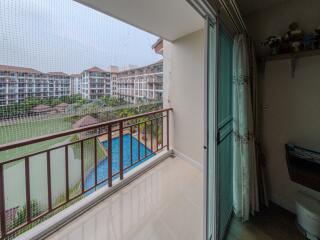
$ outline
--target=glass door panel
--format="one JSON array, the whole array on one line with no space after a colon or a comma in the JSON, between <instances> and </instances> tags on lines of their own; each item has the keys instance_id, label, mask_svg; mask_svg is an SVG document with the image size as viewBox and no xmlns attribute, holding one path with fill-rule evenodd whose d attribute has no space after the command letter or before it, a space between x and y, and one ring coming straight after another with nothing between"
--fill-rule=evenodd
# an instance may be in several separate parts
<instances>
[{"instance_id":1,"label":"glass door panel","mask_svg":"<svg viewBox=\"0 0 320 240\"><path fill-rule=\"evenodd\" d=\"M207 166L206 171L207 177L206 181L207 181L206 189L207 193L206 197L207 207L206 211L207 215L206 217L207 219L206 224L207 222L207 240L214 239L215 225L215 199L214 195L215 187L215 155L216 150L215 135L216 129L215 118L216 100L215 101L216 78L216 24L212 21L208 19L207 26L208 26L207 33L207 48L208 52L207 73L208 74L207 79L207 130Z\"/></svg>"},{"instance_id":2,"label":"glass door panel","mask_svg":"<svg viewBox=\"0 0 320 240\"><path fill-rule=\"evenodd\" d=\"M207 111L206 122L207 129L206 140L207 149L206 154L206 239L223 239L227 229L229 221L232 215L233 206L232 185L232 90L232 61L233 41L223 27L208 19L207 22L207 76L206 89L207 93L206 104Z\"/></svg>"},{"instance_id":3,"label":"glass door panel","mask_svg":"<svg viewBox=\"0 0 320 240\"><path fill-rule=\"evenodd\" d=\"M218 240L223 239L224 236L228 227L229 221L232 215L233 207L232 182L232 119L233 121L232 112L232 64L233 44L233 40L221 25L219 27L218 71L218 96L217 103L218 107L217 112L217 132L218 130L217 139L217 185L218 193L217 198L218 228Z\"/></svg>"}]
</instances>

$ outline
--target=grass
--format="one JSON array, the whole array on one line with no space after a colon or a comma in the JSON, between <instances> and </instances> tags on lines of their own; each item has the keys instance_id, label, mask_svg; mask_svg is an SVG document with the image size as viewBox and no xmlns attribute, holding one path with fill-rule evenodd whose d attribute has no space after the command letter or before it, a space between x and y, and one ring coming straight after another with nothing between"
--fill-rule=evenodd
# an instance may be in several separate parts
<instances>
[{"instance_id":1,"label":"grass","mask_svg":"<svg viewBox=\"0 0 320 240\"><path fill-rule=\"evenodd\" d=\"M34 121L36 122L21 123L10 125L0 127L0 144L3 144L15 141L32 138L33 137L49 134L69 129L71 130L72 124L69 120L59 119L46 119L48 120Z\"/></svg>"},{"instance_id":2,"label":"grass","mask_svg":"<svg viewBox=\"0 0 320 240\"><path fill-rule=\"evenodd\" d=\"M4 144L24 139L27 139L43 135L67 130L72 128L72 123L71 119L52 119L48 120L27 123L23 123L0 127L0 144ZM8 151L0 152L0 161L3 162L15 158L51 148L55 145L62 144L68 141L77 140L77 135L72 135L38 143L14 149ZM94 139L84 141L84 156L85 170L86 172L91 169L94 163ZM72 203L68 203L67 205L60 208L54 212L19 231L17 235L31 228L39 223L70 205ZM80 186L81 184L79 180L74 186L70 186L69 192L70 196L79 194L81 189ZM80 143L76 143L69 146L72 148L74 155L74 159L80 159ZM97 143L97 157L99 161L105 158L105 153L101 145ZM65 199L65 194L63 193L59 197L53 200L55 205L61 204ZM12 224L17 227L20 223L19 221ZM73 202L83 198L80 197L73 201ZM42 203L38 203L40 207ZM22 206L22 211L24 211ZM32 200L37 201L36 199Z\"/></svg>"},{"instance_id":3,"label":"grass","mask_svg":"<svg viewBox=\"0 0 320 240\"><path fill-rule=\"evenodd\" d=\"M94 139L85 140L83 145L84 151L85 166L84 164L85 171L89 170L93 165L94 163ZM106 157L102 144L99 144L98 140L96 140L97 142L97 159L98 161L102 160ZM75 154L75 158L78 159L80 159L81 158L80 153L80 144L78 143L71 145Z\"/></svg>"},{"instance_id":4,"label":"grass","mask_svg":"<svg viewBox=\"0 0 320 240\"><path fill-rule=\"evenodd\" d=\"M0 144L4 144L12 142L35 137L48 134L62 131L67 130L72 128L72 124L70 121L62 119L48 119L50 120L45 120L27 123L15 124L14 125L2 126L0 128ZM0 153L0 163L17 157L22 156L33 153L39 151L47 149L59 143L66 141L70 137L63 137L48 141L46 141L6 151Z\"/></svg>"}]
</instances>

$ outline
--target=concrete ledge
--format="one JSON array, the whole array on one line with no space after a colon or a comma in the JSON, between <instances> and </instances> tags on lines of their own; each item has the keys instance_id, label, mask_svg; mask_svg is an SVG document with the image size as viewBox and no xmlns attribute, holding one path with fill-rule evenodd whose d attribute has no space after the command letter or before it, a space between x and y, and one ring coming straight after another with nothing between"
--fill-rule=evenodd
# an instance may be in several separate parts
<instances>
[{"instance_id":1,"label":"concrete ledge","mask_svg":"<svg viewBox=\"0 0 320 240\"><path fill-rule=\"evenodd\" d=\"M160 153L143 163L133 169L124 175L124 179L121 181L118 179L113 182L113 187L103 186L103 187L82 199L43 222L26 232L20 235L15 239L20 240L26 240L24 239L33 240L44 239L70 222L76 218L101 202L142 175L169 157L173 154L173 149L168 151L160 152Z\"/></svg>"}]
</instances>

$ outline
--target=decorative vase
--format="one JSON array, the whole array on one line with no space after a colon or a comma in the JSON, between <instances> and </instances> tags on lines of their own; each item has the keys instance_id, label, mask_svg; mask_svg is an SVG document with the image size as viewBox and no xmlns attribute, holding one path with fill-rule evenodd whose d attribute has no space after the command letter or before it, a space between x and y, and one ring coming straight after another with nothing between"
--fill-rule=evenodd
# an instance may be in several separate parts
<instances>
[{"instance_id":1,"label":"decorative vase","mask_svg":"<svg viewBox=\"0 0 320 240\"><path fill-rule=\"evenodd\" d=\"M271 50L271 55L275 55L279 54L279 47L272 47Z\"/></svg>"}]
</instances>

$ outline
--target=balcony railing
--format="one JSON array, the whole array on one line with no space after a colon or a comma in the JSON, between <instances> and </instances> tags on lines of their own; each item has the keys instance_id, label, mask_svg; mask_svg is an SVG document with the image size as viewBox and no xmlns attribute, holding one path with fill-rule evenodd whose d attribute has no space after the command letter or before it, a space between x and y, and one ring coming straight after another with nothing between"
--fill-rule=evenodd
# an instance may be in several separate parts
<instances>
[{"instance_id":1,"label":"balcony railing","mask_svg":"<svg viewBox=\"0 0 320 240\"><path fill-rule=\"evenodd\" d=\"M123 180L125 173L165 149L169 150L169 114L172 109L164 109L134 116L74 129L66 131L11 143L0 145L0 153L24 148L22 152L34 145L40 145L48 141L58 142L55 140L69 138L60 144L56 144L43 150L21 155L9 160L0 162L0 209L1 239L17 235L68 206L73 202L84 197L107 183L111 188L115 179ZM23 185L23 190L12 196L21 196L22 202L19 206L14 206L9 202L12 197L9 192L17 189L9 189L10 183L18 175L12 175L11 168L19 168L21 177L18 184ZM59 192L55 191L58 180L63 180ZM34 180L38 176L37 180L43 188L36 188ZM77 155L79 164L73 163ZM75 179L74 175L76 169L79 174ZM91 181L90 185L86 184L90 176ZM38 202L41 194L41 202Z\"/></svg>"}]
</instances>

